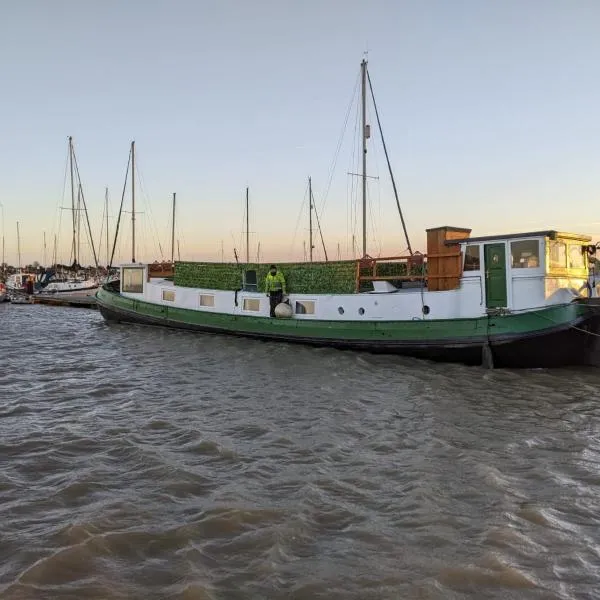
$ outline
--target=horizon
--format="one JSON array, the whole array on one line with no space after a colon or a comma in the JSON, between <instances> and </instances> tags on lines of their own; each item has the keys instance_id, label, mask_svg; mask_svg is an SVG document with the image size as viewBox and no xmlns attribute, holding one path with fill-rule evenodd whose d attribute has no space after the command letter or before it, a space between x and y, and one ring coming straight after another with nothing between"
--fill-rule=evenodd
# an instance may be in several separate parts
<instances>
[{"instance_id":1,"label":"horizon","mask_svg":"<svg viewBox=\"0 0 600 600\"><path fill-rule=\"evenodd\" d=\"M70 201L66 172L67 138L72 134L96 244L103 224L105 186L109 188L111 240L122 191L129 144L135 139L140 181L136 183L139 201L137 260L170 259L171 196L177 192L177 232L182 260L233 260L233 247L243 259L244 199L246 186L250 188L250 257L259 251L265 262L301 261L308 238L307 177L312 176L316 204L330 258L351 258L353 236L361 249L360 182L351 174L359 168L356 141L357 102L347 111L365 51L401 204L414 250L425 251L425 229L446 224L470 228L478 235L545 229L575 231L600 239L600 223L593 209L600 194L600 130L597 107L600 103L600 42L593 26L600 19L600 5L592 1L482 4L470 0L454 3L374 2L367 7L357 2L307 2L301 7L264 0L249 6L234 2L148 1L141 12L112 0L99 5L29 0L8 7L0 31L4 93L0 104L7 119L0 152L0 216L7 263L17 264L16 222L20 222L22 263L43 262L43 232L50 257L55 233L59 236L58 262L69 263L69 213L59 207ZM374 256L403 254L406 247L371 104L368 162L369 178L368 253ZM130 260L130 214L125 214L115 263ZM346 134L340 145L340 133L347 113ZM317 231L316 258L323 257Z\"/></svg>"}]
</instances>

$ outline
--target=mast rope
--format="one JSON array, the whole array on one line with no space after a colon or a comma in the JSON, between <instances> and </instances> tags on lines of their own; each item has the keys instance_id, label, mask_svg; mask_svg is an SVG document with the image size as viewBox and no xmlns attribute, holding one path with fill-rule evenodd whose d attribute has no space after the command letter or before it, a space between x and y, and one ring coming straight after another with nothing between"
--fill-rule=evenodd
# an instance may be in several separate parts
<instances>
[{"instance_id":1,"label":"mast rope","mask_svg":"<svg viewBox=\"0 0 600 600\"><path fill-rule=\"evenodd\" d=\"M406 239L410 254L413 254L403 215L399 201L396 185L384 137L382 128L376 103L372 84L368 68L367 69L367 76L377 122L387 163L391 179L396 202L401 221L404 234Z\"/></svg>"},{"instance_id":2,"label":"mast rope","mask_svg":"<svg viewBox=\"0 0 600 600\"><path fill-rule=\"evenodd\" d=\"M119 210L116 227L112 251L109 263L107 267L107 271L110 271L111 266L113 262L114 257L117 244L119 230L122 212L126 190L127 183L129 170L131 163L131 149L130 151L126 171L125 178Z\"/></svg>"},{"instance_id":3,"label":"mast rope","mask_svg":"<svg viewBox=\"0 0 600 600\"><path fill-rule=\"evenodd\" d=\"M294 246L296 239L301 219L302 215L303 215L304 211L305 204L308 193L308 182L307 182L304 193L303 199L297 219L295 227L294 232L290 246L290 252L289 250L290 255L293 255Z\"/></svg>"},{"instance_id":4,"label":"mast rope","mask_svg":"<svg viewBox=\"0 0 600 600\"><path fill-rule=\"evenodd\" d=\"M331 187L334 173L346 130L349 117L355 97L356 97L360 79L360 72L357 76L355 84L349 104L346 113L342 129L330 168L326 190L323 197L320 213L323 215L326 204Z\"/></svg>"},{"instance_id":5,"label":"mast rope","mask_svg":"<svg viewBox=\"0 0 600 600\"><path fill-rule=\"evenodd\" d=\"M160 237L154 216L152 210L149 197L146 192L145 188L143 175L138 162L136 158L136 165L135 165L141 192L145 202L147 208L149 213L150 225L154 228L154 232L151 231L155 237L155 239L158 244L158 248L161 260L161 262L164 262L164 254L160 240ZM154 248L156 251L156 244Z\"/></svg>"},{"instance_id":6,"label":"mast rope","mask_svg":"<svg viewBox=\"0 0 600 600\"><path fill-rule=\"evenodd\" d=\"M98 268L98 262L97 255L95 250L89 217L83 191L77 159L75 154L73 150L73 156L81 198L83 203L87 226L86 234L89 234L89 239L91 246L94 260L96 268ZM81 260L81 257L78 258Z\"/></svg>"},{"instance_id":7,"label":"mast rope","mask_svg":"<svg viewBox=\"0 0 600 600\"><path fill-rule=\"evenodd\" d=\"M319 217L318 212L315 207L315 215L320 236L324 253L325 262L328 262L328 257L321 226ZM312 197L309 197L310 206L314 207L314 194L312 194ZM310 195L310 189L309 192Z\"/></svg>"}]
</instances>

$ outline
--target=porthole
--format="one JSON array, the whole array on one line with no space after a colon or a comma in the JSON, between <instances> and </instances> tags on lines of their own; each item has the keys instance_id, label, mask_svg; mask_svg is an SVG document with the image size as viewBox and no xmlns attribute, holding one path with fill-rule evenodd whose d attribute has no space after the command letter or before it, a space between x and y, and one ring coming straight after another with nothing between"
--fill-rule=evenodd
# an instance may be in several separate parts
<instances>
[{"instance_id":1,"label":"porthole","mask_svg":"<svg viewBox=\"0 0 600 600\"><path fill-rule=\"evenodd\" d=\"M424 315L428 315L430 312L430 307L427 305L423 305L422 310L422 311Z\"/></svg>"},{"instance_id":2,"label":"porthole","mask_svg":"<svg viewBox=\"0 0 600 600\"><path fill-rule=\"evenodd\" d=\"M341 315L345 314L344 313L344 308L340 306L339 308L338 306L338 313Z\"/></svg>"},{"instance_id":3,"label":"porthole","mask_svg":"<svg viewBox=\"0 0 600 600\"><path fill-rule=\"evenodd\" d=\"M358 312L360 316L364 315L365 311L365 309L361 307L361 308L358 309Z\"/></svg>"}]
</instances>

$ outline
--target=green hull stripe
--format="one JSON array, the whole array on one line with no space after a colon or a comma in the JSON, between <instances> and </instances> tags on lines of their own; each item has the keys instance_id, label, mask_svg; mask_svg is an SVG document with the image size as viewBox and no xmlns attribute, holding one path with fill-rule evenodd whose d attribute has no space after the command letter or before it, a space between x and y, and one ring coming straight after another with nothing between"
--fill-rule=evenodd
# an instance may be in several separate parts
<instances>
[{"instance_id":1,"label":"green hull stripe","mask_svg":"<svg viewBox=\"0 0 600 600\"><path fill-rule=\"evenodd\" d=\"M140 315L166 321L239 333L292 338L311 338L327 340L352 340L389 342L456 341L488 337L492 340L529 334L541 333L546 330L569 326L588 314L585 306L577 303L557 305L532 311L487 317L464 319L444 319L393 321L331 321L311 319L281 319L227 314L165 306L127 298L101 288L97 294L98 302L106 307L130 311Z\"/></svg>"}]
</instances>

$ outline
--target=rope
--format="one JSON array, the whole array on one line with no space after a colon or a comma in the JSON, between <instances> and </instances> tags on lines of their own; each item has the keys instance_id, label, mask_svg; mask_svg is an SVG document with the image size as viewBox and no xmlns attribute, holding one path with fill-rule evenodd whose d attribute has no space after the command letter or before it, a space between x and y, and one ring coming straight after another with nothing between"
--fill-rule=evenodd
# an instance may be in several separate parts
<instances>
[{"instance_id":1,"label":"rope","mask_svg":"<svg viewBox=\"0 0 600 600\"><path fill-rule=\"evenodd\" d=\"M587 330L580 327L578 327L574 325L569 325L568 328L571 329L585 333L594 337L600 337L600 334L593 332ZM538 315L538 316L557 325L560 325L561 323L545 315ZM590 308L591 310L591 307L587 307L585 308Z\"/></svg>"},{"instance_id":2,"label":"rope","mask_svg":"<svg viewBox=\"0 0 600 600\"><path fill-rule=\"evenodd\" d=\"M322 216L325 208L332 182L333 176L341 148L349 117L354 100L356 96L360 78L360 72L357 76L355 84L345 117L342 129L334 155L334 158L330 167L328 182L325 193L323 197L322 206L320 211Z\"/></svg>"}]
</instances>

